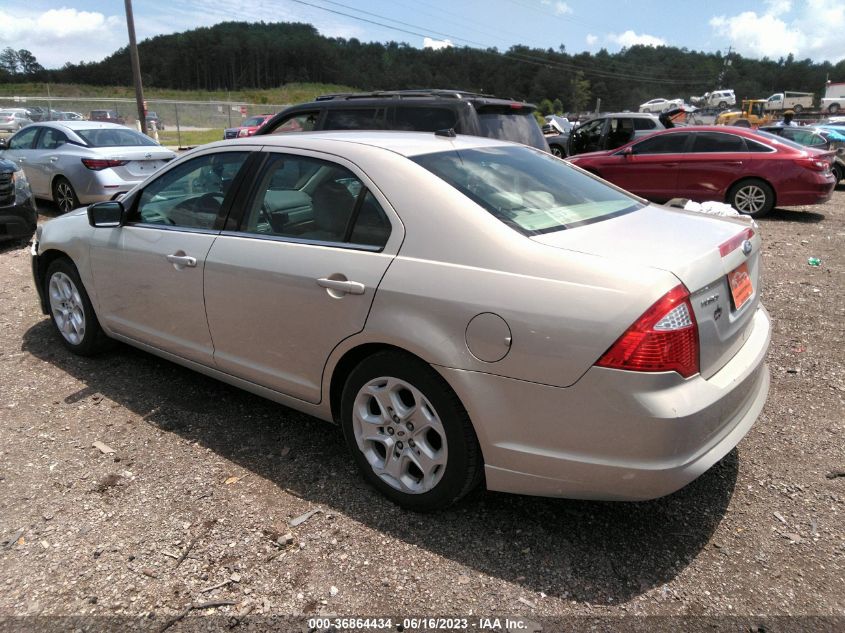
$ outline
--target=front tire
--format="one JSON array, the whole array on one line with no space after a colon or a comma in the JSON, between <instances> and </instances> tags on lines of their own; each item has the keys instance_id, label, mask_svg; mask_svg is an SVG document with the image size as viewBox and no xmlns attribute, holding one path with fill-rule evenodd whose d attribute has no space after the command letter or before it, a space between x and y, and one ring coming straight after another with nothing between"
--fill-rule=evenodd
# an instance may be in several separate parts
<instances>
[{"instance_id":1,"label":"front tire","mask_svg":"<svg viewBox=\"0 0 845 633\"><path fill-rule=\"evenodd\" d=\"M482 470L481 450L467 413L456 395L442 377L425 363L414 357L398 351L384 351L367 358L351 372L344 387L341 402L341 422L345 438L354 459L365 479L380 492L399 505L414 511L430 511L445 508L469 493L481 480Z\"/></svg>"},{"instance_id":2,"label":"front tire","mask_svg":"<svg viewBox=\"0 0 845 633\"><path fill-rule=\"evenodd\" d=\"M566 154L562 147L558 145L550 145L550 150L552 154L556 157L561 158L565 158Z\"/></svg>"},{"instance_id":3,"label":"front tire","mask_svg":"<svg viewBox=\"0 0 845 633\"><path fill-rule=\"evenodd\" d=\"M828 108L828 110L830 114L834 114L838 113L840 109L840 105L837 103L832 103Z\"/></svg>"},{"instance_id":4,"label":"front tire","mask_svg":"<svg viewBox=\"0 0 845 633\"><path fill-rule=\"evenodd\" d=\"M80 206L78 198L71 183L65 177L59 176L53 181L53 201L62 213L66 213Z\"/></svg>"},{"instance_id":5,"label":"front tire","mask_svg":"<svg viewBox=\"0 0 845 633\"><path fill-rule=\"evenodd\" d=\"M723 110L727 108L727 103L724 101L720 101L718 105L719 110Z\"/></svg>"},{"instance_id":6,"label":"front tire","mask_svg":"<svg viewBox=\"0 0 845 633\"><path fill-rule=\"evenodd\" d=\"M774 190L765 182L758 179L749 179L736 183L730 190L727 197L727 202L735 209L741 213L756 218L762 217L768 214L774 206L775 199Z\"/></svg>"},{"instance_id":7,"label":"front tire","mask_svg":"<svg viewBox=\"0 0 845 633\"><path fill-rule=\"evenodd\" d=\"M54 261L49 265L45 279L45 293L48 299L51 320L65 348L78 355L89 356L101 351L106 343L106 337L102 331L90 300L80 279L76 268L70 260L63 258Z\"/></svg>"}]
</instances>

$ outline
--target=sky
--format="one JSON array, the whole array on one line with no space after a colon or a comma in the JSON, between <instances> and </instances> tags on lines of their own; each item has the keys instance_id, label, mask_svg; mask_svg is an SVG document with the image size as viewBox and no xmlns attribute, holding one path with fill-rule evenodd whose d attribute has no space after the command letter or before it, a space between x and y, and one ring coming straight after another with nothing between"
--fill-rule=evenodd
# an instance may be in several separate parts
<instances>
[{"instance_id":1,"label":"sky","mask_svg":"<svg viewBox=\"0 0 845 633\"><path fill-rule=\"evenodd\" d=\"M467 46L505 50L515 44L544 49L565 46L566 52L596 52L603 47L612 53L635 44L676 46L701 51L726 53L729 48L747 57L778 59L792 53L796 59L837 62L845 58L845 3L841 0L766 0L747 3L730 0L663 1L645 0L410 0L161 0L133 0L137 40L228 21L292 21L312 23L324 36L383 42L396 40L417 47ZM28 49L45 68L59 68L68 62L99 61L128 43L124 4L122 0L0 0L0 48Z\"/></svg>"}]
</instances>

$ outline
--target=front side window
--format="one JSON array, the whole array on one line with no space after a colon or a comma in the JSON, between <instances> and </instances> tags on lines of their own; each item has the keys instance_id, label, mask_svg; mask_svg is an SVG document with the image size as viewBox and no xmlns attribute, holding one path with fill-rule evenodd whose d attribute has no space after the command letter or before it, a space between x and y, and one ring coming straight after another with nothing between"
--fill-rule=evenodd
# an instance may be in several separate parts
<instances>
[{"instance_id":1,"label":"front side window","mask_svg":"<svg viewBox=\"0 0 845 633\"><path fill-rule=\"evenodd\" d=\"M315 111L295 114L286 119L282 123L272 130L271 134L280 134L292 132L309 132L314 130L318 121L319 112Z\"/></svg>"},{"instance_id":2,"label":"front side window","mask_svg":"<svg viewBox=\"0 0 845 633\"><path fill-rule=\"evenodd\" d=\"M256 194L244 219L241 230L249 233L302 240L383 247L389 237L391 225L380 205L360 180L347 168L330 162L309 157L284 154L273 154L260 179Z\"/></svg>"},{"instance_id":3,"label":"front side window","mask_svg":"<svg viewBox=\"0 0 845 633\"><path fill-rule=\"evenodd\" d=\"M632 119L628 118L614 118L610 120L610 125L607 137L607 149L614 149L627 143L634 138L634 125Z\"/></svg>"},{"instance_id":4,"label":"front side window","mask_svg":"<svg viewBox=\"0 0 845 633\"><path fill-rule=\"evenodd\" d=\"M197 157L175 167L150 183L142 192L136 209L130 220L138 223L197 229L213 229L218 215L230 190L231 185L249 153L245 152L223 152Z\"/></svg>"},{"instance_id":5,"label":"front side window","mask_svg":"<svg viewBox=\"0 0 845 633\"><path fill-rule=\"evenodd\" d=\"M572 153L579 153L598 149L599 144L606 119L597 119L587 123L573 131L571 135Z\"/></svg>"},{"instance_id":6,"label":"front side window","mask_svg":"<svg viewBox=\"0 0 845 633\"><path fill-rule=\"evenodd\" d=\"M414 157L412 160L442 179L498 219L523 235L536 235L571 228L640 209L644 206L633 197L581 172L548 154L525 147L497 147L491 148L441 152Z\"/></svg>"},{"instance_id":7,"label":"front side window","mask_svg":"<svg viewBox=\"0 0 845 633\"><path fill-rule=\"evenodd\" d=\"M9 149L16 150L32 149L34 139L40 128L38 127L32 126L14 135L10 140L8 144Z\"/></svg>"}]
</instances>

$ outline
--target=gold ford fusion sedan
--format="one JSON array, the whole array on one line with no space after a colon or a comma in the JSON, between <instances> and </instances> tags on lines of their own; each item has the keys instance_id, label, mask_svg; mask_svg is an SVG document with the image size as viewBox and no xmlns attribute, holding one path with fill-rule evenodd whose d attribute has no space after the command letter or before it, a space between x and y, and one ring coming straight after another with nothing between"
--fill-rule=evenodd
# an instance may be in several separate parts
<instances>
[{"instance_id":1,"label":"gold ford fusion sedan","mask_svg":"<svg viewBox=\"0 0 845 633\"><path fill-rule=\"evenodd\" d=\"M760 301L760 237L753 220L718 218L652 205L541 151L491 139L405 132L321 132L241 139L203 146L181 157L117 201L98 203L40 226L33 248L33 271L43 311L51 317L61 342L74 353L93 354L107 338L117 339L301 411L339 423L364 478L395 502L416 510L436 509L454 502L483 481L490 490L573 498L636 500L661 497L686 485L731 451L752 426L765 402L770 379L764 360L770 338L770 320Z\"/></svg>"}]
</instances>

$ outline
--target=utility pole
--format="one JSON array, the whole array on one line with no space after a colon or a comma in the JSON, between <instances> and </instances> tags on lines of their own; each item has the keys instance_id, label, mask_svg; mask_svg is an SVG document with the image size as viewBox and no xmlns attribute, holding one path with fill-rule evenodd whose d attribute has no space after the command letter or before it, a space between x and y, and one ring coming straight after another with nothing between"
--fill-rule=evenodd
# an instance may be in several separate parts
<instances>
[{"instance_id":1,"label":"utility pole","mask_svg":"<svg viewBox=\"0 0 845 633\"><path fill-rule=\"evenodd\" d=\"M138 54L131 0L124 0L129 40L129 46L133 77L135 88L137 108L138 108L138 119L141 125L141 132L147 135L145 104L142 85L139 58Z\"/></svg>"},{"instance_id":2,"label":"utility pole","mask_svg":"<svg viewBox=\"0 0 845 633\"><path fill-rule=\"evenodd\" d=\"M730 46L724 60L722 69L719 75L717 80L717 84L714 89L718 90L724 87L723 83L725 78L728 67L732 65L731 56L732 50L732 46Z\"/></svg>"}]
</instances>

